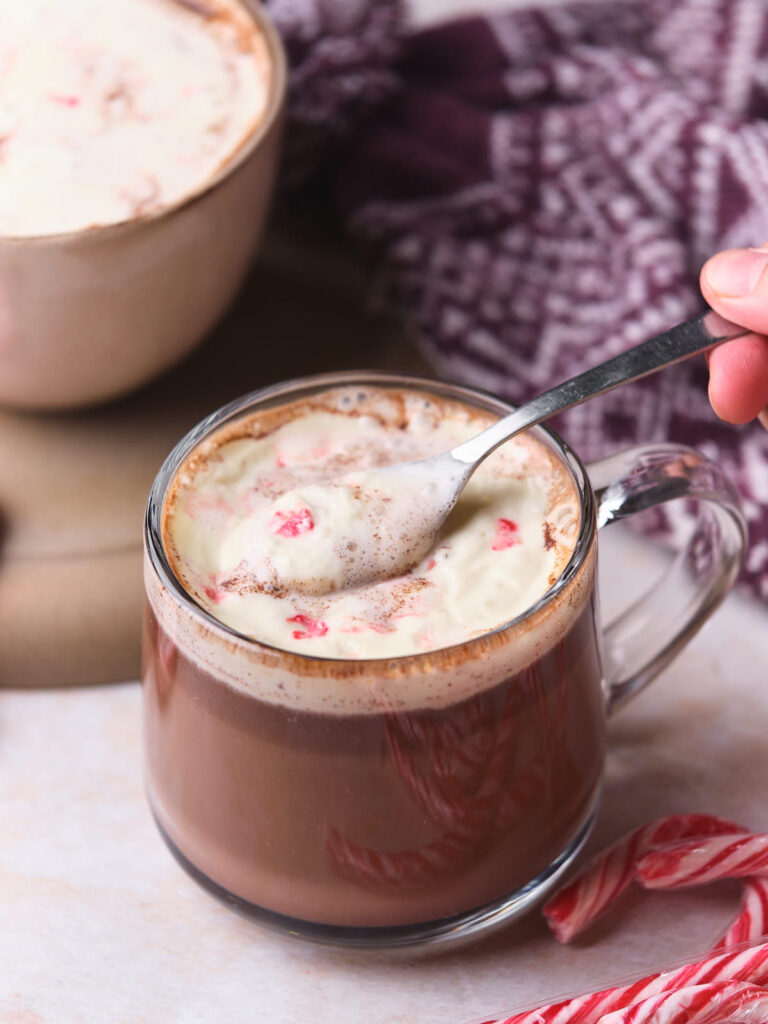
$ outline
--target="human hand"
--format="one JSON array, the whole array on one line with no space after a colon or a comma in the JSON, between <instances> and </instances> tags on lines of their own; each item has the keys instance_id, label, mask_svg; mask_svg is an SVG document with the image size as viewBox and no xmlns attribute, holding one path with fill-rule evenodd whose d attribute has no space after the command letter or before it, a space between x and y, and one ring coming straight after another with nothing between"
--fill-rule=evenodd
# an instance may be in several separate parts
<instances>
[{"instance_id":1,"label":"human hand","mask_svg":"<svg viewBox=\"0 0 768 1024\"><path fill-rule=\"evenodd\" d=\"M729 250L717 254L706 263L701 273L701 289L709 305L723 317L756 333L724 343L708 353L710 377L708 397L717 416L731 423L745 423L757 417L768 430L768 312L768 245L758 249Z\"/></svg>"}]
</instances>

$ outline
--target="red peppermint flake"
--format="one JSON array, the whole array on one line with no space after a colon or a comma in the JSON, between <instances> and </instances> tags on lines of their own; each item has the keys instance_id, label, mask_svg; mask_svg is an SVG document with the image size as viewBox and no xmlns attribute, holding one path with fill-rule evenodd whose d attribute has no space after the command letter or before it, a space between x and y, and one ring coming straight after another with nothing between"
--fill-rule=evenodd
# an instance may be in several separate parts
<instances>
[{"instance_id":1,"label":"red peppermint flake","mask_svg":"<svg viewBox=\"0 0 768 1024\"><path fill-rule=\"evenodd\" d=\"M217 604L223 600L223 594L219 589L213 586L206 585L203 589L205 595L212 603Z\"/></svg>"},{"instance_id":2,"label":"red peppermint flake","mask_svg":"<svg viewBox=\"0 0 768 1024\"><path fill-rule=\"evenodd\" d=\"M519 528L516 522L512 520L504 518L497 519L496 534L492 546L492 550L496 551L508 549L520 543Z\"/></svg>"},{"instance_id":3,"label":"red peppermint flake","mask_svg":"<svg viewBox=\"0 0 768 1024\"><path fill-rule=\"evenodd\" d=\"M305 628L294 630L292 634L294 639L307 639L317 637L322 637L328 633L328 626L324 621L302 614L298 614L285 620L290 623L296 623Z\"/></svg>"},{"instance_id":4,"label":"red peppermint flake","mask_svg":"<svg viewBox=\"0 0 768 1024\"><path fill-rule=\"evenodd\" d=\"M74 95L54 94L49 94L48 98L52 102L62 106L73 108L80 105L80 98Z\"/></svg>"},{"instance_id":5,"label":"red peppermint flake","mask_svg":"<svg viewBox=\"0 0 768 1024\"><path fill-rule=\"evenodd\" d=\"M379 634L384 634L394 632L397 628L390 623L384 622L369 622L369 629Z\"/></svg>"},{"instance_id":6,"label":"red peppermint flake","mask_svg":"<svg viewBox=\"0 0 768 1024\"><path fill-rule=\"evenodd\" d=\"M435 558L430 558L429 562L427 564L426 568L428 571L434 569L437 563Z\"/></svg>"},{"instance_id":7,"label":"red peppermint flake","mask_svg":"<svg viewBox=\"0 0 768 1024\"><path fill-rule=\"evenodd\" d=\"M315 526L311 511L307 507L286 512L277 511L271 523L271 531L286 537L295 537L313 530Z\"/></svg>"}]
</instances>

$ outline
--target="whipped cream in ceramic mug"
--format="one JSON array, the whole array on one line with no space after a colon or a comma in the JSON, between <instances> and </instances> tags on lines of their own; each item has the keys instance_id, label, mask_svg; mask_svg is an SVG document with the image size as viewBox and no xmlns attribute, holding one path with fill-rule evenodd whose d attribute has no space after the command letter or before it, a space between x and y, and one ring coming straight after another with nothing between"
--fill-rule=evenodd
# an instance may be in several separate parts
<instances>
[{"instance_id":1,"label":"whipped cream in ceramic mug","mask_svg":"<svg viewBox=\"0 0 768 1024\"><path fill-rule=\"evenodd\" d=\"M241 148L259 124L267 108L272 64L262 33L242 5L230 0L5 0L0 6L0 235L29 237L74 231L121 222L162 210L203 188Z\"/></svg>"}]
</instances>

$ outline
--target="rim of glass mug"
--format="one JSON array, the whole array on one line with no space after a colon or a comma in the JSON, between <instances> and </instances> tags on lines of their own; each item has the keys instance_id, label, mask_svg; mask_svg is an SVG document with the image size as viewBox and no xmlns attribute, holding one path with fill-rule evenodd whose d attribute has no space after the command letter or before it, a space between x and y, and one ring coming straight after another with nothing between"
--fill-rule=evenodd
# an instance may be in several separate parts
<instances>
[{"instance_id":1,"label":"rim of glass mug","mask_svg":"<svg viewBox=\"0 0 768 1024\"><path fill-rule=\"evenodd\" d=\"M340 666L362 665L366 674L376 667L410 666L410 674L429 664L433 670L435 661L455 659L458 651L514 630L548 608L575 579L586 562L595 538L597 521L595 500L585 467L578 456L554 430L543 424L532 430L568 469L579 498L580 514L579 530L573 552L559 577L537 601L518 615L468 640L427 652L416 652L390 657L349 659L317 656L283 649L245 635L215 618L190 595L173 571L163 543L163 514L168 490L183 462L199 444L226 425L248 417L258 408L268 408L337 387L350 386L373 386L424 391L464 402L482 410L504 415L515 408L496 396L478 389L421 377L360 370L331 373L294 379L254 391L221 407L188 432L170 452L157 474L148 499L145 523L145 547L151 565L163 585L204 628L226 635L250 648L278 655L299 666L319 665L327 673L329 664ZM345 675L358 674L350 669Z\"/></svg>"}]
</instances>

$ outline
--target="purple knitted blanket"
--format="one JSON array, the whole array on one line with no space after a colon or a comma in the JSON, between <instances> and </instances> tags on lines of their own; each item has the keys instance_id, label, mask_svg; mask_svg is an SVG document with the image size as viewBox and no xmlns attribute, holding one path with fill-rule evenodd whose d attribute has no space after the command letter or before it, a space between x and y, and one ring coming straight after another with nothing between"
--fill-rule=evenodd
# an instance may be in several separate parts
<instances>
[{"instance_id":1,"label":"purple knitted blanket","mask_svg":"<svg viewBox=\"0 0 768 1024\"><path fill-rule=\"evenodd\" d=\"M720 248L761 244L768 239L768 9L763 0L613 0L461 20L400 40L396 5L390 0L273 0L268 6L286 35L294 72L290 165L295 178L322 157L353 237L367 257L378 288L409 323L439 373L520 401L691 314L701 305L696 276L705 259ZM718 459L742 493L752 544L743 580L759 595L768 599L768 433L756 425L738 429L718 422L707 402L705 366L696 361L571 410L557 425L568 441L587 460L635 443L657 440L686 441ZM672 506L657 516L652 528L674 540L688 514Z\"/></svg>"}]
</instances>

